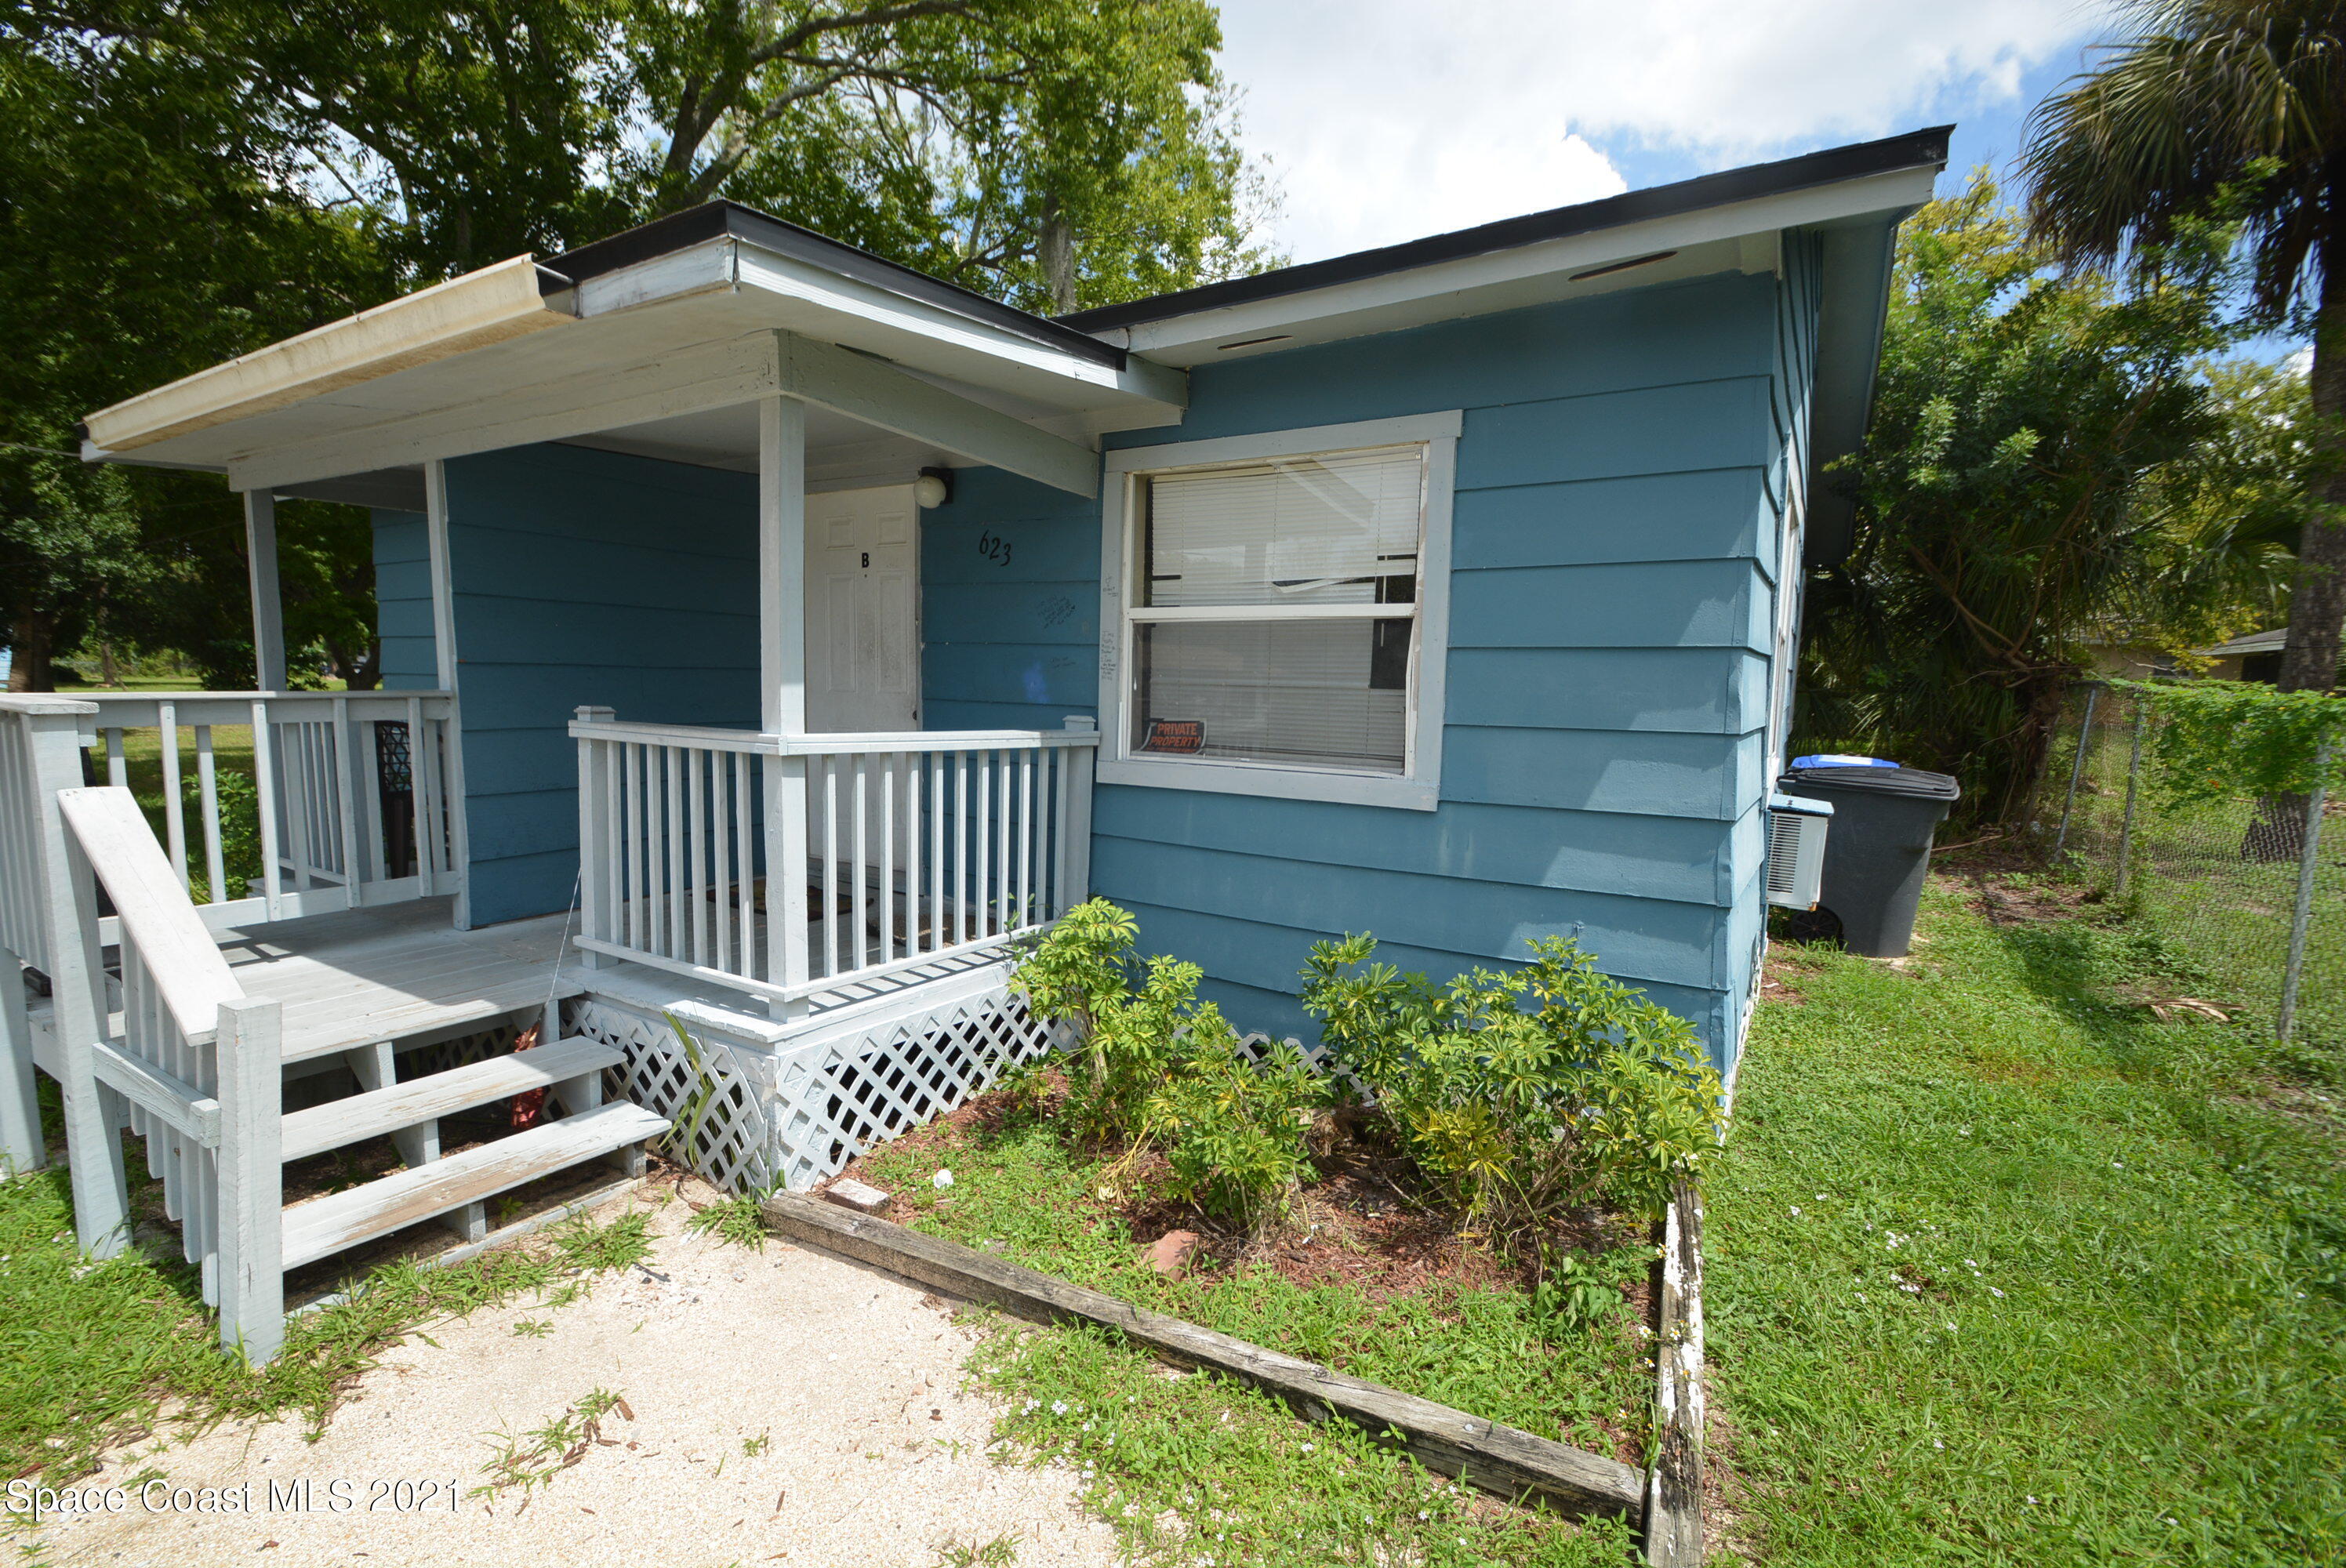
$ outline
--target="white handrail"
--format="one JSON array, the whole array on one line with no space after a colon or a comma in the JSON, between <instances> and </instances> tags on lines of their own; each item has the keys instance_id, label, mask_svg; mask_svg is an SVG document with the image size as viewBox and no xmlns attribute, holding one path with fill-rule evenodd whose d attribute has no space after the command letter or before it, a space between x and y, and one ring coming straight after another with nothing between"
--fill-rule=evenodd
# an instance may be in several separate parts
<instances>
[{"instance_id":1,"label":"white handrail","mask_svg":"<svg viewBox=\"0 0 2346 1568\"><path fill-rule=\"evenodd\" d=\"M618 722L606 709L584 708L569 729L580 747L581 948L749 992L785 1017L837 988L994 950L1047 925L1087 895L1091 758L1100 736L1082 718L1059 730L985 730L795 735Z\"/></svg>"},{"instance_id":2,"label":"white handrail","mask_svg":"<svg viewBox=\"0 0 2346 1568\"><path fill-rule=\"evenodd\" d=\"M129 790L112 787L71 789L58 793L59 807L94 874L106 889L119 918L122 946L136 949L148 981L181 1034L193 1044L209 1041L219 1005L244 995L214 940L195 912Z\"/></svg>"},{"instance_id":3,"label":"white handrail","mask_svg":"<svg viewBox=\"0 0 2346 1568\"><path fill-rule=\"evenodd\" d=\"M121 1149L111 1132L122 1122L145 1141L149 1173L162 1182L166 1215L180 1223L183 1256L200 1269L204 1301L219 1308L222 1342L259 1364L272 1356L282 1339L281 1013L276 1003L245 994L128 789L108 787L64 789L54 796L72 889L54 942L87 953L97 949L97 888L101 887L118 913L120 1026L113 1025L107 974L91 963L56 981L82 993L56 1012L66 1083L97 1091L96 1138L77 1128L68 1134L77 1194L86 1177L102 1190L119 1191Z\"/></svg>"},{"instance_id":4,"label":"white handrail","mask_svg":"<svg viewBox=\"0 0 2346 1568\"><path fill-rule=\"evenodd\" d=\"M1064 747L1096 747L1100 738L1096 729L998 729L944 731L862 732L781 735L707 727L670 726L607 720L575 720L568 731L576 738L686 746L700 749L775 756L852 755L860 752L958 751L976 748L1026 749Z\"/></svg>"}]
</instances>

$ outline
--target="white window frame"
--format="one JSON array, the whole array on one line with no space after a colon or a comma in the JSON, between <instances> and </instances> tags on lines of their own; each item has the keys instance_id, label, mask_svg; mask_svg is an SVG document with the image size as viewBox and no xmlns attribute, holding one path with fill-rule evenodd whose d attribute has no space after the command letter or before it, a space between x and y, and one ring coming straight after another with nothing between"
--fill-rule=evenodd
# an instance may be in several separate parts
<instances>
[{"instance_id":1,"label":"white window frame","mask_svg":"<svg viewBox=\"0 0 2346 1568\"><path fill-rule=\"evenodd\" d=\"M1439 802L1443 719L1455 448L1463 428L1463 411L1454 411L1122 450L1106 453L1101 558L1100 749L1096 778L1104 783L1429 810ZM1405 761L1401 774L1198 757L1177 759L1133 755L1127 717L1126 679L1137 633L1129 586L1137 579L1135 527L1138 485L1150 475L1181 469L1274 458L1296 458L1403 443L1423 445L1426 453L1426 484L1404 723ZM1156 619L1229 617L1226 610L1188 615L1160 614Z\"/></svg>"}]
</instances>

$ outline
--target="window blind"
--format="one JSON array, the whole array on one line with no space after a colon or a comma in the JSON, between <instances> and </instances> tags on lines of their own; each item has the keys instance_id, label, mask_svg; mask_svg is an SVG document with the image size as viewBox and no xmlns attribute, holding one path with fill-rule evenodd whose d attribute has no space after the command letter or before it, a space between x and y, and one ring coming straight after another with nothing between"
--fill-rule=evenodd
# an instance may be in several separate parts
<instances>
[{"instance_id":1,"label":"window blind","mask_svg":"<svg viewBox=\"0 0 2346 1568\"><path fill-rule=\"evenodd\" d=\"M1144 606L1165 606L1404 603L1413 596L1424 481L1423 448L1413 445L1261 462L1152 476L1148 483Z\"/></svg>"}]
</instances>

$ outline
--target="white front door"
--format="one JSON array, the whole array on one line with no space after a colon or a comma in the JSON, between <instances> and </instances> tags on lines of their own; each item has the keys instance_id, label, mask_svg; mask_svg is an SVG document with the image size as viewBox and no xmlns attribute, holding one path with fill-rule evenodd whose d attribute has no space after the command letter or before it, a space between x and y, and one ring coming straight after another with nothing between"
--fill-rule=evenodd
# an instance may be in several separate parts
<instances>
[{"instance_id":1,"label":"white front door","mask_svg":"<svg viewBox=\"0 0 2346 1568\"><path fill-rule=\"evenodd\" d=\"M905 484L813 494L806 497L806 605L807 728L817 733L910 731L920 728L920 644L917 559L917 507L913 485Z\"/></svg>"}]
</instances>

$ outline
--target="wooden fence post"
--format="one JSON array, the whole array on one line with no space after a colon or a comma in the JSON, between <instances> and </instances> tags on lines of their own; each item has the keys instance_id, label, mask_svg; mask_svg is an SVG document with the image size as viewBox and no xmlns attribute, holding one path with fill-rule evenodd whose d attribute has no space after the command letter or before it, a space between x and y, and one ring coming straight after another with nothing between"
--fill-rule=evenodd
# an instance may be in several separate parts
<instances>
[{"instance_id":1,"label":"wooden fence post","mask_svg":"<svg viewBox=\"0 0 2346 1568\"><path fill-rule=\"evenodd\" d=\"M220 1116L218 1163L219 1308L220 1341L257 1368L274 1358L284 1337L281 1148L282 1051L280 1005L276 1001L248 996L220 1004L215 1051Z\"/></svg>"}]
</instances>

